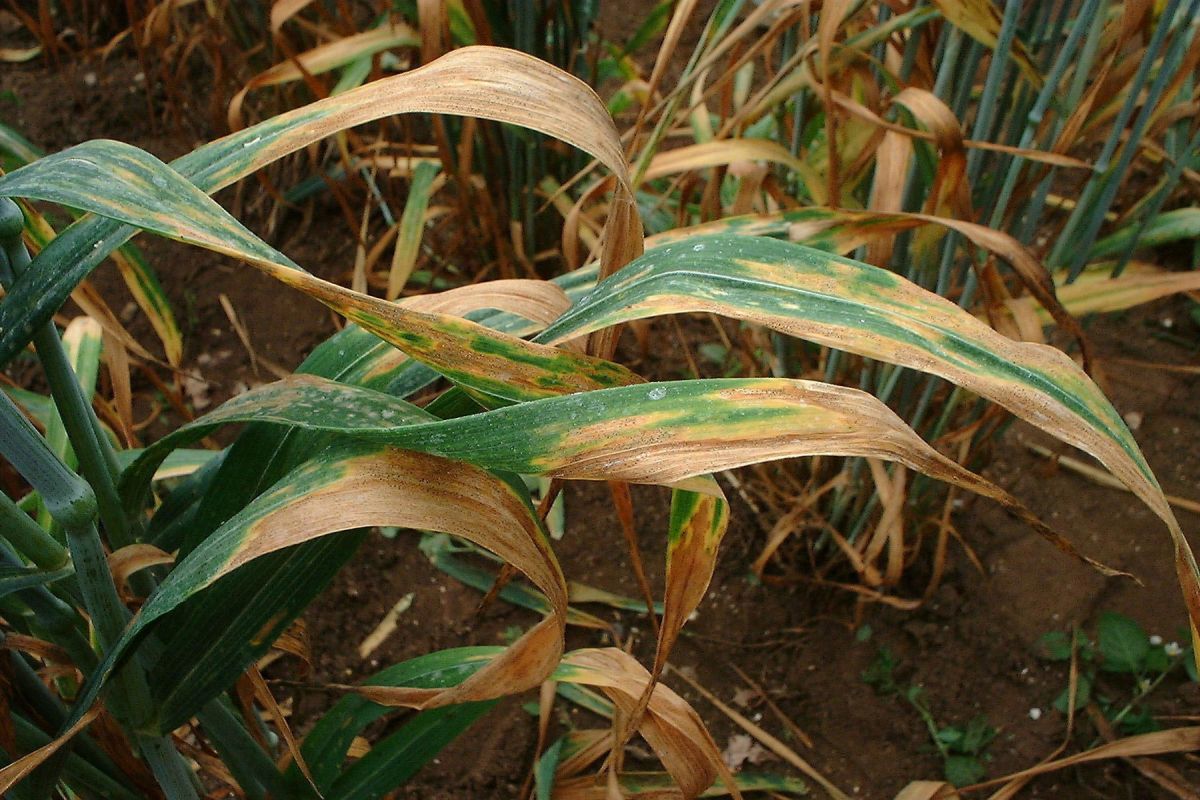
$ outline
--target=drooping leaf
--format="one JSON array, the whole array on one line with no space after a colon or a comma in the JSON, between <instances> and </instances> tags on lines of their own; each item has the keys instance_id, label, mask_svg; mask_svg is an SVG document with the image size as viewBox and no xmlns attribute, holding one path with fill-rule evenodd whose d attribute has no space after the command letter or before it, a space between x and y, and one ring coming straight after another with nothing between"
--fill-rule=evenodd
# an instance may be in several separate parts
<instances>
[{"instance_id":1,"label":"drooping leaf","mask_svg":"<svg viewBox=\"0 0 1200 800\"><path fill-rule=\"evenodd\" d=\"M1008 494L933 451L878 400L860 391L809 382L768 379L694 381L620 388L525 403L471 416L436 421L403 401L360 388L309 378L296 377L245 393L152 446L123 476L122 488L131 507L139 507L149 475L167 451L229 422L271 422L372 440L464 460L492 469L573 479L618 480L679 486L673 506L668 545L668 582L654 675L661 669L679 631L704 594L715 568L718 547L727 523L727 505L706 473L769 459L803 455L869 455L892 460L989 496L1013 510L1062 550L1082 558L1109 575L1115 572L1079 555L1067 542L1044 526Z\"/></svg>"},{"instance_id":2,"label":"drooping leaf","mask_svg":"<svg viewBox=\"0 0 1200 800\"><path fill-rule=\"evenodd\" d=\"M182 723L266 651L274 640L325 586L344 562L355 552L364 533L323 538L261 558L226 577L172 613L157 629L164 646L150 670L151 687L165 724ZM222 486L222 491L208 492L166 531L178 537L184 555L251 500L327 444L327 435L271 425L250 425L225 453L226 461L208 482ZM552 283L537 281L500 281L405 299L407 305L450 314L465 314L484 325L516 335L534 333L568 306L568 295L578 296L587 284L586 276L566 275ZM437 378L437 373L356 326L349 326L316 348L297 370L361 385L402 397L418 391ZM151 521L154 531L161 516L173 507L177 492L172 492Z\"/></svg>"},{"instance_id":3,"label":"drooping leaf","mask_svg":"<svg viewBox=\"0 0 1200 800\"><path fill-rule=\"evenodd\" d=\"M923 289L890 272L800 246L766 238L703 237L654 249L599 286L537 339L550 343L570 339L609 325L659 315L692 311L715 313L755 322L820 344L938 375L996 402L1018 416L1096 457L1166 523L1175 547L1177 573L1193 625L1200 621L1200 570L1169 505L1124 421L1086 374L1062 352L1044 345L1016 342L1002 336L949 301Z\"/></svg>"},{"instance_id":4,"label":"drooping leaf","mask_svg":"<svg viewBox=\"0 0 1200 800\"><path fill-rule=\"evenodd\" d=\"M1027 519L1045 535L1054 536L1007 493L957 465L928 446L876 398L858 390L805 381L781 379L710 379L625 387L528 402L470 416L440 420L403 401L369 390L307 376L295 376L239 395L212 412L156 442L122 475L121 488L127 504L135 509L157 465L170 450L232 422L264 422L301 427L467 461L487 469L581 480L614 480L675 486L702 494L714 492L708 473L767 460L816 454L871 456L895 461L997 500ZM692 501L684 502L672 514L685 519L693 516Z\"/></svg>"},{"instance_id":5,"label":"drooping leaf","mask_svg":"<svg viewBox=\"0 0 1200 800\"><path fill-rule=\"evenodd\" d=\"M1110 276L1115 262L1100 262L1090 265L1072 282L1066 283L1066 272L1061 272L1055 275L1059 300L1070 313L1077 316L1120 311L1175 294L1200 290L1200 273L1195 271L1177 272L1146 263L1134 261L1129 263L1123 273L1117 277ZM1050 325L1052 321L1048 314L1030 297L1009 299L1006 303L1020 322L1022 316L1031 315L1038 326Z\"/></svg>"},{"instance_id":6,"label":"drooping leaf","mask_svg":"<svg viewBox=\"0 0 1200 800\"><path fill-rule=\"evenodd\" d=\"M1010 235L970 221L942 215L913 213L867 211L820 207L806 207L769 214L738 216L667 232L648 238L647 245L652 247L692 239L699 235L736 234L780 238L845 256L864 245L891 246L897 234L904 231L932 227L952 230L962 235L975 245L1004 259L1013 269L1038 307L1044 310L1087 351L1087 340L1064 300L1058 297L1058 288L1044 265L1025 247Z\"/></svg>"},{"instance_id":7,"label":"drooping leaf","mask_svg":"<svg viewBox=\"0 0 1200 800\"><path fill-rule=\"evenodd\" d=\"M306 376L294 376L242 394L146 448L122 478L122 489L132 507L160 460L172 449L228 423L254 421L294 426L415 449L504 471L586 480L610 480L683 486L699 492L712 491L710 482L695 477L749 463L801 455L869 455L896 461L997 498L1005 495L930 449L875 397L858 390L807 381L782 379L708 379L624 387L532 401L465 417L440 420L399 399L362 388Z\"/></svg>"},{"instance_id":8,"label":"drooping leaf","mask_svg":"<svg viewBox=\"0 0 1200 800\"><path fill-rule=\"evenodd\" d=\"M154 270L146 260L140 249L130 243L118 248L110 254L127 287L162 342L168 363L177 367L182 357L182 336L170 304ZM19 165L25 165L43 157L45 154L10 130L0 126L0 148L13 154ZM53 228L31 208L25 208L27 221L26 232L38 252L56 235Z\"/></svg>"},{"instance_id":9,"label":"drooping leaf","mask_svg":"<svg viewBox=\"0 0 1200 800\"><path fill-rule=\"evenodd\" d=\"M150 624L238 567L286 547L334 533L372 525L388 525L449 532L484 546L525 573L550 601L552 612L476 675L450 690L408 687L406 705L432 707L496 698L537 686L551 673L561 656L567 602L565 581L521 482L514 477L504 479L463 462L361 442L347 442L303 464L238 513L181 560L140 611L88 683L73 715L84 713L117 663Z\"/></svg>"},{"instance_id":10,"label":"drooping leaf","mask_svg":"<svg viewBox=\"0 0 1200 800\"><path fill-rule=\"evenodd\" d=\"M610 273L641 252L642 234L627 176L623 150L610 117L596 94L580 81L528 55L498 48L470 47L452 51L431 64L280 115L198 149L172 163L177 172L204 192L213 192L290 153L339 130L396 113L428 112L481 117L525 126L556 137L592 154L618 177L614 211L608 219L601 260L601 275ZM62 197L66 204L113 216L111 220L88 218L68 228L41 253L0 305L0 365L8 362L27 342L35 327L44 323L62 305L72 288L113 250L137 231L134 226L117 224L136 210L121 204L137 194L150 207L137 210L149 231L170 228L170 208L189 216L199 209L190 190L178 195L153 184L155 178L171 187L173 176L156 169L140 177L102 211L93 206L102 201L81 191L70 197L71 167L60 173L37 163L0 179L0 195L42 197L42 190ZM243 234L225 220L218 226L241 241ZM315 290L320 286L291 272L291 277ZM174 226L176 235L192 226ZM97 178L91 167L79 170Z\"/></svg>"},{"instance_id":11,"label":"drooping leaf","mask_svg":"<svg viewBox=\"0 0 1200 800\"><path fill-rule=\"evenodd\" d=\"M243 260L293 288L299 289L463 386L498 401L513 401L635 382L637 377L623 367L600 359L529 342L493 332L477 324L449 315L416 311L321 280L298 268L291 260L262 241L174 170L138 148L111 141L92 141L49 156L0 179L0 194L42 199L116 218L152 232ZM120 191L107 191L115 184Z\"/></svg>"},{"instance_id":12,"label":"drooping leaf","mask_svg":"<svg viewBox=\"0 0 1200 800\"><path fill-rule=\"evenodd\" d=\"M640 706L647 686L655 685L638 729L664 765L684 797L694 797L710 787L718 775L726 785L734 781L722 762L719 750L697 714L682 698L663 684L654 685L650 674L629 655L615 648L576 650L568 654L555 674L557 680L597 687L625 714L633 714Z\"/></svg>"},{"instance_id":13,"label":"drooping leaf","mask_svg":"<svg viewBox=\"0 0 1200 800\"><path fill-rule=\"evenodd\" d=\"M89 317L83 316L71 320L62 336L62 346L68 363L74 372L85 400L90 403L95 390L99 369L102 339L102 330L99 324ZM78 462L58 408L54 406L45 431L46 442L53 453L72 469L76 468ZM39 511L38 518L40 524L49 529L51 517L48 511L44 508Z\"/></svg>"}]
</instances>

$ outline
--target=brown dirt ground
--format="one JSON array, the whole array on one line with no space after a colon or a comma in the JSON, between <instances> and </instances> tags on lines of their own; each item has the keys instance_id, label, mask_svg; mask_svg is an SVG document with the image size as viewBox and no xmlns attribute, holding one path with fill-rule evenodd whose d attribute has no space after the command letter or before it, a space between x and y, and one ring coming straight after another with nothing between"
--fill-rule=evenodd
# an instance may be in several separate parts
<instances>
[{"instance_id":1,"label":"brown dirt ground","mask_svg":"<svg viewBox=\"0 0 1200 800\"><path fill-rule=\"evenodd\" d=\"M671 660L728 703L743 685L731 666L736 665L765 687L782 711L813 739L812 748L791 741L800 754L853 796L890 798L911 779L938 777L941 769L920 719L897 699L877 696L859 677L883 645L903 660L902 676L925 687L935 718L949 724L983 714L1002 732L990 749L989 775L998 776L1034 764L1060 744L1066 720L1054 710L1033 721L1030 708L1046 708L1067 682L1064 667L1036 660L1030 649L1041 633L1091 624L1100 610L1122 611L1169 640L1185 622L1165 531L1132 497L1051 467L1022 447L1021 439L1045 440L1019 423L997 443L989 475L1071 536L1089 554L1140 577L1144 585L1100 577L1060 555L1003 512L984 502L968 504L955 521L986 567L981 575L957 552L942 587L930 603L915 612L856 606L848 596L807 584L763 586L746 578L772 519L755 520L750 509L738 501L713 587ZM478 593L433 570L407 533L392 541L374 535L306 616L314 660L310 682L354 680L383 665L448 646L499 643L506 628L533 624L535 615L499 602L477 619ZM142 237L140 243L160 272L188 338L185 364L211 380L214 403L270 375L256 373L217 301L222 292L232 300L260 354L290 369L335 326L328 313L296 293L286 292L253 271L205 253ZM19 102L0 98L0 116L48 150L103 135L131 141L166 159L182 153L196 141L151 124L132 81L137 66L119 59L98 71L85 67L6 66L0 73L0 91L12 91ZM1117 409L1144 415L1137 437L1168 493L1200 498L1198 377L1113 364L1107 371ZM513 797L527 774L535 743L534 721L514 701L504 704L419 774L398 796L414 798ZM636 595L617 524L602 485L571 485L566 494L568 533L558 550L568 577L629 595ZM1163 301L1132 313L1094 320L1089 327L1101 356L1196 365L1200 331L1187 315L1187 301ZM274 242L318 275L345 281L354 252L334 204L319 198L311 226L284 219ZM1107 762L1040 777L1021 796L1067 798L1166 797L1122 762ZM667 499L664 489L634 489L644 557L656 588L660 587ZM397 630L365 664L353 650L398 598L411 591L415 598ZM1157 715L1200 714L1200 688L1174 679L1157 690L1151 705ZM721 714L676 679L667 681L696 706L722 747L737 730ZM613 612L611 617L633 636L636 654L647 658L653 645L644 619ZM129 302L110 264L93 278L116 310ZM634 368L667 376L680 365L677 352L655 352ZM324 693L299 691L293 702L298 720L311 719L328 701ZM1192 757L1170 757L1169 763L1200 784L1200 769ZM606 637L572 631L571 647L611 644ZM784 730L768 711L753 707L767 729L783 737ZM857 643L853 630L864 621L875 631L868 643ZM136 313L129 327L148 341L149 329ZM1198 515L1181 513L1185 530L1200 530ZM1153 338L1171 320L1174 343ZM674 341L665 328L652 341Z\"/></svg>"}]
</instances>

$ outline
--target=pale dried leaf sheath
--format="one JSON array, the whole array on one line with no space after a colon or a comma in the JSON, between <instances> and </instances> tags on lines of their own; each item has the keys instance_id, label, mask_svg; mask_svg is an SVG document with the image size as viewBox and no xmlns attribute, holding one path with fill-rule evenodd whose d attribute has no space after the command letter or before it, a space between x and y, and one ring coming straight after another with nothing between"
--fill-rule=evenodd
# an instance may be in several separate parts
<instances>
[{"instance_id":1,"label":"pale dried leaf sheath","mask_svg":"<svg viewBox=\"0 0 1200 800\"><path fill-rule=\"evenodd\" d=\"M681 697L664 685L656 684L638 728L676 782L683 797L695 797L708 788L719 775L736 798L740 795L721 759L719 750L697 714ZM629 715L636 709L643 694L653 684L650 674L631 656L615 648L577 650L567 654L555 675L557 680L597 687L611 699L619 710Z\"/></svg>"},{"instance_id":2,"label":"pale dried leaf sheath","mask_svg":"<svg viewBox=\"0 0 1200 800\"><path fill-rule=\"evenodd\" d=\"M310 4L314 0L274 0L271 6L270 15L270 27L273 32L278 32L286 21Z\"/></svg>"},{"instance_id":3,"label":"pale dried leaf sheath","mask_svg":"<svg viewBox=\"0 0 1200 800\"><path fill-rule=\"evenodd\" d=\"M1072 283L1064 285L1066 275L1056 274L1057 296L1068 311L1075 315L1120 311L1176 293L1200 291L1200 272L1179 272L1169 271L1148 263L1135 261L1129 264L1122 275L1116 278L1111 277L1113 262L1103 262L1088 268ZM1052 321L1048 313L1030 297L1022 297L1008 301L1008 305L1027 310L1035 314L1040 325L1049 325Z\"/></svg>"},{"instance_id":4,"label":"pale dried leaf sheath","mask_svg":"<svg viewBox=\"0 0 1200 800\"><path fill-rule=\"evenodd\" d=\"M801 162L781 145L771 140L738 138L734 139L712 141L661 151L653 157L646 172L645 179L650 180L682 172L729 165L739 161L762 161L778 163L793 169L801 169Z\"/></svg>"},{"instance_id":5,"label":"pale dried leaf sheath","mask_svg":"<svg viewBox=\"0 0 1200 800\"><path fill-rule=\"evenodd\" d=\"M888 253L896 233L927 225L942 226L960 233L977 246L997 255L1008 262L1039 305L1078 341L1088 362L1090 348L1078 323L1057 296L1058 289L1045 267L1030 251L1009 235L985 226L947 216L914 213L862 211L816 207L807 207L771 214L740 216L661 233L647 239L647 246L654 247L709 234L767 235L785 237L794 242L845 255L865 244L872 245L876 257ZM876 187L881 179L877 168Z\"/></svg>"},{"instance_id":6,"label":"pale dried leaf sheath","mask_svg":"<svg viewBox=\"0 0 1200 800\"><path fill-rule=\"evenodd\" d=\"M414 47L420 44L420 36L409 26L396 22L341 38L314 48L273 66L252 78L231 100L228 111L227 120L232 130L240 130L243 126L242 107L247 94L253 90L303 79L306 73L310 75L321 74L345 65L361 57L370 55L395 47Z\"/></svg>"}]
</instances>

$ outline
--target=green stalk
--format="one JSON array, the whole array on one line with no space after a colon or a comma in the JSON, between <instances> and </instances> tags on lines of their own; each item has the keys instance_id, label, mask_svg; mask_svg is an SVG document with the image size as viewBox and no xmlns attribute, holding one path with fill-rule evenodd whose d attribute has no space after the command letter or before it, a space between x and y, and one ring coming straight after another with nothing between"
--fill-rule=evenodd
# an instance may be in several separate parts
<instances>
[{"instance_id":1,"label":"green stalk","mask_svg":"<svg viewBox=\"0 0 1200 800\"><path fill-rule=\"evenodd\" d=\"M1071 82L1061 107L1067 109L1075 108L1080 102L1103 38L1106 16L1100 8L1087 23L1087 34L1079 56L1070 67L1074 71ZM1034 192L1022 215L1017 237L1022 243L1029 244L1040 226L1048 195L1056 170L1051 167ZM1048 146L1061 132L1065 120L1061 114L1043 144Z\"/></svg>"},{"instance_id":2,"label":"green stalk","mask_svg":"<svg viewBox=\"0 0 1200 800\"><path fill-rule=\"evenodd\" d=\"M1077 230L1094 204L1096 196L1101 190L1105 175L1109 173L1109 164L1121 140L1121 136L1142 97L1142 89L1165 41L1170 19L1174 18L1181 0L1169 0L1159 25L1155 29L1143 57L1127 90L1127 96L1112 125L1109 136L1094 164L1094 169L1096 173L1086 186L1057 241L1048 260L1053 267L1066 265L1068 251L1074 248L1084 252L1086 247L1080 248ZM1136 148L1136 140L1130 138L1130 148Z\"/></svg>"},{"instance_id":3,"label":"green stalk","mask_svg":"<svg viewBox=\"0 0 1200 800\"><path fill-rule=\"evenodd\" d=\"M1011 1L1006 6L1001 28L996 45L990 58L983 91L977 107L972 133L973 139L995 141L1004 118L997 119L996 111L1001 88L1008 70L1012 45L1017 30L1021 5ZM985 205L988 201L986 187L981 187L979 180L981 169L989 153L977 148L969 151L967 157L966 179L972 191L972 200L977 204ZM939 276L938 294L944 294L950 289L947 280L958 244L957 233L950 231L943 244L943 261ZM967 276L965 289L959 303L965 307L970 303L976 274L972 271ZM970 81L964 81L964 85L970 85ZM1005 96L1010 96L1012 92L1005 92Z\"/></svg>"},{"instance_id":4,"label":"green stalk","mask_svg":"<svg viewBox=\"0 0 1200 800\"><path fill-rule=\"evenodd\" d=\"M918 55L924 26L918 25L908 29L908 38L905 44L899 75L900 80L906 84L909 80ZM913 8L914 11L921 9L922 5L919 1Z\"/></svg>"},{"instance_id":5,"label":"green stalk","mask_svg":"<svg viewBox=\"0 0 1200 800\"><path fill-rule=\"evenodd\" d=\"M1143 100L1142 108L1129 131L1127 142L1121 150L1117 165L1100 177L1098 197L1089 207L1084 219L1085 226L1082 234L1074 239L1068 279L1073 281L1082 271L1088 253L1121 185L1161 96L1177 70L1190 41L1189 26L1185 26L1175 37L1168 48L1156 77ZM1169 5L1155 30L1155 36L1169 28L1175 13L1173 6ZM1200 7L1200 0L1191 0L1184 14L1184 20L1192 20ZM1142 67L1152 60L1148 53ZM1084 208L1081 200L1076 212ZM1056 246L1064 243L1065 239L1060 239Z\"/></svg>"},{"instance_id":6,"label":"green stalk","mask_svg":"<svg viewBox=\"0 0 1200 800\"><path fill-rule=\"evenodd\" d=\"M990 61L981 98L978 107L972 135L976 140L988 137L996 111L998 94L1009 64L1011 49L1022 5L1016 2L1006 3L1002 25L995 48ZM967 157L967 174L970 185L974 187L986 151L976 148L969 151ZM968 79L964 84L969 85Z\"/></svg>"},{"instance_id":7,"label":"green stalk","mask_svg":"<svg viewBox=\"0 0 1200 800\"><path fill-rule=\"evenodd\" d=\"M99 425L68 362L53 322L34 332L34 343L62 421L77 454L83 475L96 492L96 503L114 548L133 542L115 487L115 458L99 434ZM120 638L130 615L120 600L92 514L83 523L76 519L63 523L84 602L93 623L103 652L110 650ZM189 768L167 738L138 736L140 749L170 799L191 800L197 797ZM117 678L119 692L111 700L130 716L134 728L151 718L153 709L146 677L136 658ZM22 214L10 199L0 202L0 241L7 263L0 276L7 281L20 276L31 260L20 237Z\"/></svg>"},{"instance_id":8,"label":"green stalk","mask_svg":"<svg viewBox=\"0 0 1200 800\"><path fill-rule=\"evenodd\" d=\"M70 470L50 450L45 441L7 394L0 392L0 455L4 456L41 497L43 503L56 521L65 526L87 524L96 514L96 498L89 485ZM0 253L0 270L7 263Z\"/></svg>"},{"instance_id":9,"label":"green stalk","mask_svg":"<svg viewBox=\"0 0 1200 800\"><path fill-rule=\"evenodd\" d=\"M947 100L951 84L955 74L955 69L963 36L962 31L956 27L950 27L949 33L939 41L940 56L937 62L939 66L933 93L943 100Z\"/></svg>"},{"instance_id":10,"label":"green stalk","mask_svg":"<svg viewBox=\"0 0 1200 800\"><path fill-rule=\"evenodd\" d=\"M1031 53L1038 54L1044 54L1040 67L1043 72L1047 71L1054 59L1054 52L1056 45L1060 38L1064 27L1071 14L1071 10L1075 4L1073 1L1061 3L1058 14L1052 22L1048 22L1050 15L1055 4L1042 4L1041 14L1026 31Z\"/></svg>"},{"instance_id":11,"label":"green stalk","mask_svg":"<svg viewBox=\"0 0 1200 800\"><path fill-rule=\"evenodd\" d=\"M1083 7L1045 82L1032 108L1027 116L1027 123L1018 146L1023 149L1030 149L1046 111L1054 97L1056 88L1070 65L1088 27L1083 20L1091 21L1098 11L1100 0L1086 0ZM998 229L1011 198L1024 162L1018 159L1013 159L998 197L995 203L989 225Z\"/></svg>"},{"instance_id":12,"label":"green stalk","mask_svg":"<svg viewBox=\"0 0 1200 800\"><path fill-rule=\"evenodd\" d=\"M879 495L877 490L872 492L869 498L859 511L854 522L850 527L845 537L847 541L852 544L855 543L873 514L875 509L879 504ZM892 470L888 468L887 472L890 477Z\"/></svg>"},{"instance_id":13,"label":"green stalk","mask_svg":"<svg viewBox=\"0 0 1200 800\"><path fill-rule=\"evenodd\" d=\"M90 404L95 391L101 355L101 336L73 335L69 328L61 337L67 361L76 375L85 403ZM46 423L45 438L52 451L62 459L68 468L76 469L77 459L58 410L52 406L51 419ZM50 530L52 526L52 519L44 508L38 511L38 524Z\"/></svg>"},{"instance_id":14,"label":"green stalk","mask_svg":"<svg viewBox=\"0 0 1200 800\"><path fill-rule=\"evenodd\" d=\"M958 75L973 75L983 54L985 48L973 39L963 57L965 67L958 68L950 61L943 62L940 66L937 83L942 84L939 96L943 97L951 92L953 81ZM953 270L958 242L957 234L950 230L941 243L941 254L934 291L943 296L947 294L955 276ZM959 81L959 89L951 105L956 117L961 119L965 117L965 109L971 95L971 80ZM989 66L988 77L988 86L992 83L993 70L1001 59L994 56ZM974 182L970 180L972 160L968 159L968 182L973 186Z\"/></svg>"},{"instance_id":15,"label":"green stalk","mask_svg":"<svg viewBox=\"0 0 1200 800\"><path fill-rule=\"evenodd\" d=\"M0 534L20 553L40 568L50 570L64 566L70 558L67 550L44 529L36 523L5 494L0 491Z\"/></svg>"},{"instance_id":16,"label":"green stalk","mask_svg":"<svg viewBox=\"0 0 1200 800\"><path fill-rule=\"evenodd\" d=\"M1103 42L1106 17L1103 9L1098 9L1092 18L1088 20L1088 34L1079 58L1073 66L1074 73L1066 97L1064 105L1066 109L1075 108L1080 101L1085 90L1100 47ZM1055 127L1055 133L1061 130L1062 120Z\"/></svg>"},{"instance_id":17,"label":"green stalk","mask_svg":"<svg viewBox=\"0 0 1200 800\"><path fill-rule=\"evenodd\" d=\"M1195 134L1182 152L1178 154L1165 177L1163 186L1157 192L1147 207L1138 228L1112 272L1111 277L1118 277L1122 274L1148 225L1158 214L1180 179L1189 154L1200 152L1200 129Z\"/></svg>"},{"instance_id":18,"label":"green stalk","mask_svg":"<svg viewBox=\"0 0 1200 800\"><path fill-rule=\"evenodd\" d=\"M107 440L98 431L99 425L69 364L59 336L51 322L34 332L33 341L65 429L79 460L80 471L95 492L97 506L110 542L114 549L133 543L133 537L118 496L115 481L115 457L111 455ZM19 277L30 262L30 256L18 237L5 242L5 250L13 277Z\"/></svg>"},{"instance_id":19,"label":"green stalk","mask_svg":"<svg viewBox=\"0 0 1200 800\"><path fill-rule=\"evenodd\" d=\"M273 798L291 797L295 792L294 788L286 782L271 758L258 744L226 704L222 696L208 702L197 715L199 721L207 737L244 792L249 800L261 800L269 794Z\"/></svg>"},{"instance_id":20,"label":"green stalk","mask_svg":"<svg viewBox=\"0 0 1200 800\"><path fill-rule=\"evenodd\" d=\"M871 66L872 75L877 85L882 85L886 80L881 66L884 62L887 48L889 46L887 40L882 40L875 45L874 52L872 53L874 60ZM887 22L892 16L892 11L886 4L880 4L878 9L877 24L881 26Z\"/></svg>"},{"instance_id":21,"label":"green stalk","mask_svg":"<svg viewBox=\"0 0 1200 800\"><path fill-rule=\"evenodd\" d=\"M966 119L974 88L973 81L960 79L962 75L975 75L987 49L984 45L972 39L969 44L963 59L961 70L954 73L953 79L957 80L957 90L954 95L951 107L955 117L959 119Z\"/></svg>"},{"instance_id":22,"label":"green stalk","mask_svg":"<svg viewBox=\"0 0 1200 800\"><path fill-rule=\"evenodd\" d=\"M63 648L76 666L86 675L92 674L97 664L97 658L88 641L79 627L80 619L72 607L57 597L43 585L17 592L15 596L32 612L36 627L49 640ZM22 563L6 546L0 545L0 565L21 567Z\"/></svg>"},{"instance_id":23,"label":"green stalk","mask_svg":"<svg viewBox=\"0 0 1200 800\"><path fill-rule=\"evenodd\" d=\"M68 717L68 711L58 697L51 693L24 655L11 651L10 658L12 680L22 699L37 716L51 726L60 727ZM86 732L81 732L72 741L75 752L114 780L118 780L121 773L109 757Z\"/></svg>"}]
</instances>

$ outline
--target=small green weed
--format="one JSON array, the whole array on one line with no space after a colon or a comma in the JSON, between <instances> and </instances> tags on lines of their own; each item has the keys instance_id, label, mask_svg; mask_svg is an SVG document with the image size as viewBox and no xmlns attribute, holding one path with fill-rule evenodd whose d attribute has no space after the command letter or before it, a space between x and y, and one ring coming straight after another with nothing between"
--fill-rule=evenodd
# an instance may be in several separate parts
<instances>
[{"instance_id":1,"label":"small green weed","mask_svg":"<svg viewBox=\"0 0 1200 800\"><path fill-rule=\"evenodd\" d=\"M907 702L918 714L926 726L933 745L942 759L945 779L957 787L979 782L986 776L985 763L991 759L985 750L999 733L982 714L964 724L939 725L931 711L924 690L920 685L899 681L895 675L900 663L887 647L878 649L876 658L862 674L862 680L883 696L896 696Z\"/></svg>"},{"instance_id":2,"label":"small green weed","mask_svg":"<svg viewBox=\"0 0 1200 800\"><path fill-rule=\"evenodd\" d=\"M1073 651L1077 654L1078 671L1075 706L1080 709L1093 701L1107 719L1125 735L1145 733L1161 729L1148 708L1148 699L1168 675L1182 667L1192 681L1198 680L1190 644L1182 646L1175 642L1164 642L1160 636L1151 636L1132 618L1113 612L1105 612L1099 617L1093 639L1077 629L1071 632L1055 631L1042 635L1036 648L1040 658L1063 663L1071 660ZM1068 711L1070 698L1068 685L1054 700L1052 707L1064 713Z\"/></svg>"}]
</instances>

